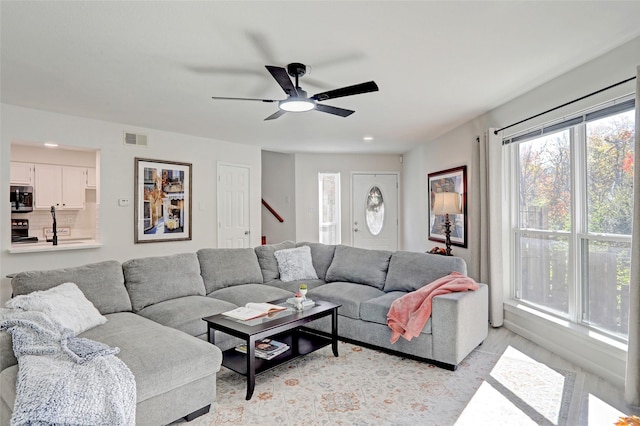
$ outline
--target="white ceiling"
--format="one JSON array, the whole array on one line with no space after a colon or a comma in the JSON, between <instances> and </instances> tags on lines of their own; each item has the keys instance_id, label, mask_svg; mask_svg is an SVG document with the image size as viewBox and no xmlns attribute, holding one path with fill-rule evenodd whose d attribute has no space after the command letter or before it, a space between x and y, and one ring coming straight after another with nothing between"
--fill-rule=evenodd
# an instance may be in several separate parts
<instances>
[{"instance_id":1,"label":"white ceiling","mask_svg":"<svg viewBox=\"0 0 640 426\"><path fill-rule=\"evenodd\" d=\"M1 26L1 99L4 103L259 146L265 149L286 152L358 152L403 153L507 101L640 35L640 2L592 1L545 2L369 1L156 1L44 2L3 0L0 4ZM286 96L263 66L267 64L285 67L290 62L303 62L312 68L300 85L311 94L375 79L381 91L331 100L324 103L357 111L347 119L315 111L286 115L272 122L262 120L277 110L277 104L235 101L212 101L211 96L250 97L281 99ZM370 143L361 138L368 135L375 137Z\"/></svg>"}]
</instances>

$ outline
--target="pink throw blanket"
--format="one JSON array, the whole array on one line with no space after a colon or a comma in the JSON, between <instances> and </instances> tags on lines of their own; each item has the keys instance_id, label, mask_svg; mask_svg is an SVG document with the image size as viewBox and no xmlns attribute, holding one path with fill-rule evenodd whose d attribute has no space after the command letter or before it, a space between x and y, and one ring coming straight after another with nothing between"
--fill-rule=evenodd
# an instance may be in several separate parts
<instances>
[{"instance_id":1,"label":"pink throw blanket","mask_svg":"<svg viewBox=\"0 0 640 426\"><path fill-rule=\"evenodd\" d=\"M432 312L432 299L436 296L453 292L472 290L478 290L479 286L474 280L458 272L452 272L452 273L433 282L419 289L409 293L397 299L392 303L387 316L387 324L392 330L391 343L395 343L401 336L409 341L414 337L419 335L426 324Z\"/></svg>"}]
</instances>

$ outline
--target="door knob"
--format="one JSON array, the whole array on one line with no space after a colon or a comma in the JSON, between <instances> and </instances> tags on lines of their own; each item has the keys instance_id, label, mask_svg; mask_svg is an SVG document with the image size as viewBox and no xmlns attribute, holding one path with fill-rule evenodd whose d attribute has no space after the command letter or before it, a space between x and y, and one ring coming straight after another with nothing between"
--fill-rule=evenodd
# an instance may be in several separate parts
<instances>
[{"instance_id":1,"label":"door knob","mask_svg":"<svg viewBox=\"0 0 640 426\"><path fill-rule=\"evenodd\" d=\"M359 229L358 228L354 228L354 232L359 232Z\"/></svg>"},{"instance_id":2,"label":"door knob","mask_svg":"<svg viewBox=\"0 0 640 426\"><path fill-rule=\"evenodd\" d=\"M248 230L244 232L244 235L249 235L250 234L250 230L249 232Z\"/></svg>"}]
</instances>

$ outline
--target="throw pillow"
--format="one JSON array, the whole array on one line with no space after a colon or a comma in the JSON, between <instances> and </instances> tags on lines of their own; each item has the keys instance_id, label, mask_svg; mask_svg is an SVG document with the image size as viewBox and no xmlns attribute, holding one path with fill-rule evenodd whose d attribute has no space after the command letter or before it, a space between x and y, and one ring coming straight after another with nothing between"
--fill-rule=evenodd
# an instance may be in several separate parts
<instances>
[{"instance_id":1,"label":"throw pillow","mask_svg":"<svg viewBox=\"0 0 640 426\"><path fill-rule=\"evenodd\" d=\"M24 295L17 296L7 301L6 307L14 309L20 309L26 311L38 311L43 313L49 317L52 321L56 322L65 328L71 329L76 335L89 329L107 322L107 318L101 315L95 307L84 295L75 283L68 282L44 291L37 291Z\"/></svg>"},{"instance_id":2,"label":"throw pillow","mask_svg":"<svg viewBox=\"0 0 640 426\"><path fill-rule=\"evenodd\" d=\"M312 261L310 247L308 246L303 246L296 248L279 250L274 252L278 265L280 276L281 281L290 281L312 279L318 279L317 274L313 266Z\"/></svg>"}]
</instances>

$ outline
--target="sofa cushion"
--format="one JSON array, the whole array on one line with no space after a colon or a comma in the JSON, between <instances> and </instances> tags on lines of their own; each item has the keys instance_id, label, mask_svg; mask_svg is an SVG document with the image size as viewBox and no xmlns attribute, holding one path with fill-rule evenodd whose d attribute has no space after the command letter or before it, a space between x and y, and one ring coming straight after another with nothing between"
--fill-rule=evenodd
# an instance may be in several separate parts
<instances>
[{"instance_id":1,"label":"sofa cushion","mask_svg":"<svg viewBox=\"0 0 640 426\"><path fill-rule=\"evenodd\" d=\"M340 281L365 284L381 289L384 287L385 281L390 259L392 252L383 250L370 250L341 245L338 245L335 250L334 258L326 274L326 282Z\"/></svg>"},{"instance_id":2,"label":"sofa cushion","mask_svg":"<svg viewBox=\"0 0 640 426\"><path fill-rule=\"evenodd\" d=\"M263 282L268 282L279 278L279 273L277 261L274 255L274 251L285 249L294 248L296 244L292 241L285 241L280 243L260 246L256 246L254 250L258 258L263 277Z\"/></svg>"},{"instance_id":3,"label":"sofa cushion","mask_svg":"<svg viewBox=\"0 0 640 426\"><path fill-rule=\"evenodd\" d=\"M466 263L460 257L438 255L414 252L398 251L392 255L386 280L384 287L384 291L404 291L408 292L416 290L428 284L453 272L459 272L466 275Z\"/></svg>"},{"instance_id":4,"label":"sofa cushion","mask_svg":"<svg viewBox=\"0 0 640 426\"><path fill-rule=\"evenodd\" d=\"M206 338L207 328L206 322L201 319L205 317L221 313L234 309L237 306L232 303L204 296L186 296L157 303L140 310L137 314L161 324L181 331L193 336Z\"/></svg>"},{"instance_id":5,"label":"sofa cushion","mask_svg":"<svg viewBox=\"0 0 640 426\"><path fill-rule=\"evenodd\" d=\"M387 325L387 315L393 301L407 294L405 291L392 291L375 298L362 302L360 306L360 316L361 320ZM431 334L431 319L430 317L422 331L422 333Z\"/></svg>"},{"instance_id":6,"label":"sofa cushion","mask_svg":"<svg viewBox=\"0 0 640 426\"><path fill-rule=\"evenodd\" d=\"M101 342L113 347L119 347L120 351L117 356L127 365L136 378L137 398L138 403L162 394L215 373L220 369L223 354L216 346L177 330L162 325L132 313L117 313L108 315L108 323L84 332L80 336Z\"/></svg>"},{"instance_id":7,"label":"sofa cushion","mask_svg":"<svg viewBox=\"0 0 640 426\"><path fill-rule=\"evenodd\" d=\"M336 246L319 243L302 242L296 244L297 247L304 246L309 246L311 250L312 263L316 271L318 278L325 281L327 271L333 259Z\"/></svg>"},{"instance_id":8,"label":"sofa cushion","mask_svg":"<svg viewBox=\"0 0 640 426\"><path fill-rule=\"evenodd\" d=\"M315 288L308 291L307 297L313 300L320 300L327 301L341 305L338 309L338 314L355 319L360 319L360 306L362 302L381 296L384 292L372 286L348 282L332 282Z\"/></svg>"},{"instance_id":9,"label":"sofa cushion","mask_svg":"<svg viewBox=\"0 0 640 426\"><path fill-rule=\"evenodd\" d=\"M279 288L294 293L298 291L301 284L306 284L309 291L310 290L320 286L326 284L326 282L317 278L316 280L298 280L285 282L278 280L270 281L267 285Z\"/></svg>"},{"instance_id":10,"label":"sofa cushion","mask_svg":"<svg viewBox=\"0 0 640 426\"><path fill-rule=\"evenodd\" d=\"M196 253L186 253L167 256L142 258L125 261L122 265L126 281L126 285L131 301L135 313L146 307L155 303L180 297L195 295L205 295L205 288L200 272L200 266Z\"/></svg>"},{"instance_id":11,"label":"sofa cushion","mask_svg":"<svg viewBox=\"0 0 640 426\"><path fill-rule=\"evenodd\" d=\"M39 290L46 290L67 282L74 282L85 296L98 310L103 315L116 312L131 311L132 307L128 292L125 287L122 266L118 261L105 261L79 266L50 270L21 272L15 275L11 282L14 296L30 293Z\"/></svg>"},{"instance_id":12,"label":"sofa cushion","mask_svg":"<svg viewBox=\"0 0 640 426\"><path fill-rule=\"evenodd\" d=\"M16 387L18 368L17 364L4 369L0 372L0 388L2 391L0 394L2 400L6 405L8 407L13 410L15 404L16 394ZM7 421L6 423L2 422L1 424L11 424ZM5 413L10 416L11 413Z\"/></svg>"},{"instance_id":13,"label":"sofa cushion","mask_svg":"<svg viewBox=\"0 0 640 426\"><path fill-rule=\"evenodd\" d=\"M13 347L11 335L5 331L0 331L0 372L9 366L17 364L17 360L13 351Z\"/></svg>"},{"instance_id":14,"label":"sofa cushion","mask_svg":"<svg viewBox=\"0 0 640 426\"><path fill-rule=\"evenodd\" d=\"M319 279L312 262L310 247L306 246L301 246L295 248L279 250L275 251L274 254L278 264L278 268L280 276L280 280L285 281L291 281L309 279Z\"/></svg>"},{"instance_id":15,"label":"sofa cushion","mask_svg":"<svg viewBox=\"0 0 640 426\"><path fill-rule=\"evenodd\" d=\"M64 283L50 289L42 291L35 291L25 295L15 296L6 303L6 308L19 309L25 311L39 311L55 322L65 328L72 330L75 335L99 325L104 324L107 320L84 295L75 283Z\"/></svg>"},{"instance_id":16,"label":"sofa cushion","mask_svg":"<svg viewBox=\"0 0 640 426\"><path fill-rule=\"evenodd\" d=\"M271 286L262 284L246 284L229 287L214 291L207 296L232 303L237 306L243 306L250 302L268 302L280 299L287 298L292 296L291 292Z\"/></svg>"},{"instance_id":17,"label":"sofa cushion","mask_svg":"<svg viewBox=\"0 0 640 426\"><path fill-rule=\"evenodd\" d=\"M209 248L196 251L200 265L201 273L203 279L207 294L219 289L233 285L251 283L262 283L263 279L262 272L254 249L250 248L227 248L215 249Z\"/></svg>"}]
</instances>

